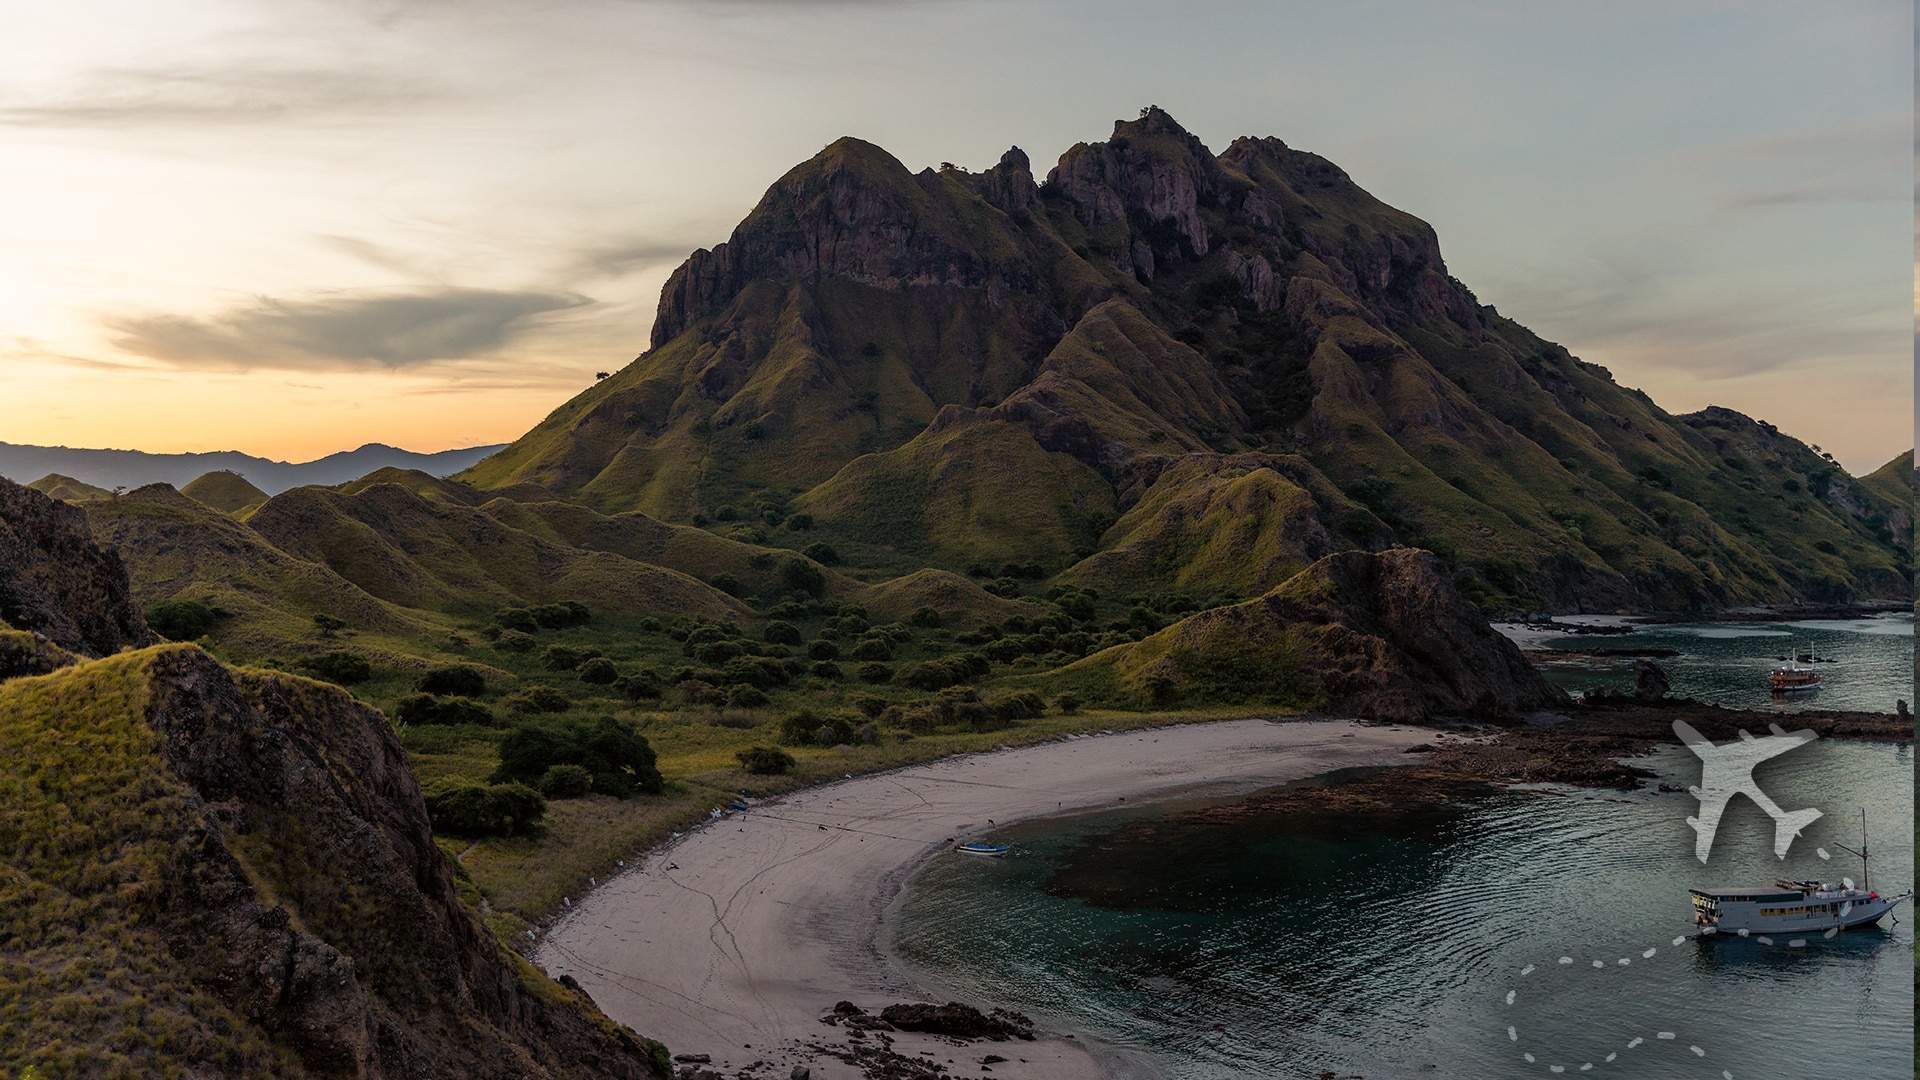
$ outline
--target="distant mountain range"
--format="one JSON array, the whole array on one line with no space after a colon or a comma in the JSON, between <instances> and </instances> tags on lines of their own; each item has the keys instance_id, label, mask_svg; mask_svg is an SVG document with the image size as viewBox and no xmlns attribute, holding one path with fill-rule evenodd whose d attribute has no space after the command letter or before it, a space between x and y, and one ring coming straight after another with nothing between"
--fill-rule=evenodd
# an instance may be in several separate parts
<instances>
[{"instance_id":1,"label":"distant mountain range","mask_svg":"<svg viewBox=\"0 0 1920 1080\"><path fill-rule=\"evenodd\" d=\"M130 450L66 448L0 443L0 476L25 484L54 473L102 488L132 488L152 483L165 483L180 488L209 472L224 471L236 473L270 496L302 485L338 485L383 468L409 469L442 477L466 469L502 448L500 444L423 454L376 443L302 463L275 461L235 451L175 454L158 454Z\"/></svg>"}]
</instances>

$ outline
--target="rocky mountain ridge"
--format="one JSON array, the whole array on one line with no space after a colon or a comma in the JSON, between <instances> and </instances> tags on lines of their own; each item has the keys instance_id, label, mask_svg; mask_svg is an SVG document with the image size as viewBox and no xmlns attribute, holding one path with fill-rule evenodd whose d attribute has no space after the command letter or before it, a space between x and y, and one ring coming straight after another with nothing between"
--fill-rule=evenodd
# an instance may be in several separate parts
<instances>
[{"instance_id":1,"label":"rocky mountain ridge","mask_svg":"<svg viewBox=\"0 0 1920 1080\"><path fill-rule=\"evenodd\" d=\"M694 253L664 287L649 352L462 477L483 488L531 482L605 512L636 510L695 525L770 506L809 513L819 529L877 560L958 569L978 559L1035 559L1070 580L1152 591L1198 575L1253 596L1330 550L1420 546L1437 550L1475 601L1491 609L1696 611L1730 604L1908 597L1906 509L1771 426L1717 407L1678 417L1498 313L1448 274L1432 227L1369 196L1334 164L1270 138L1242 138L1218 155L1152 107L1103 142L1073 146L1039 183L1018 147L981 175L950 168L912 173L875 145L842 138L779 180L724 244ZM1210 459L1250 454L1273 458L1274 531L1314 540L1277 545L1221 514L1141 522L1143 504L1187 511L1210 504ZM1199 573L1162 542L1150 558L1138 538L1176 535L1215 561Z\"/></svg>"}]
</instances>

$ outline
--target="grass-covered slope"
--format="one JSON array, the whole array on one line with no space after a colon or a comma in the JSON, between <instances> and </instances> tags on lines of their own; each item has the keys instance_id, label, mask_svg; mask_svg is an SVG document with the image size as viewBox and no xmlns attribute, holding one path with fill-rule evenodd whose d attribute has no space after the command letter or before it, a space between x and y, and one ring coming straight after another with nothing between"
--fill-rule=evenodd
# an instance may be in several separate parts
<instances>
[{"instance_id":1,"label":"grass-covered slope","mask_svg":"<svg viewBox=\"0 0 1920 1080\"><path fill-rule=\"evenodd\" d=\"M41 492L51 498L70 503L80 503L113 498L113 491L56 473L51 473L24 486Z\"/></svg>"},{"instance_id":2,"label":"grass-covered slope","mask_svg":"<svg viewBox=\"0 0 1920 1080\"><path fill-rule=\"evenodd\" d=\"M181 494L228 514L243 517L248 512L265 502L269 497L268 493L255 486L239 473L228 470L216 470L202 475L179 489Z\"/></svg>"},{"instance_id":3,"label":"grass-covered slope","mask_svg":"<svg viewBox=\"0 0 1920 1080\"><path fill-rule=\"evenodd\" d=\"M1448 273L1432 228L1371 196L1334 164L1271 139L1240 139L1217 156L1155 108L1101 142L1072 146L1040 185L1017 150L988 172L908 171L875 146L842 139L777 182L723 246L695 253L665 287L651 349L463 478L494 490L531 482L605 512L640 510L668 522L699 525L800 511L869 566L895 574L927 563L955 571L977 560L1037 560L1053 571L1091 557L1070 579L1149 589L1264 586L1330 543L1364 550L1395 542L1437 550L1473 601L1488 609L1689 610L1753 603L1908 597L1910 499L1887 484L1855 482L1822 454L1767 425L1719 408L1678 417L1491 308ZM1241 494L1154 488L1162 473L1191 478L1211 454L1291 454L1288 483L1314 495L1261 518L1284 537L1218 530ZM1241 552L1263 570L1223 570Z\"/></svg>"},{"instance_id":4,"label":"grass-covered slope","mask_svg":"<svg viewBox=\"0 0 1920 1080\"><path fill-rule=\"evenodd\" d=\"M402 751L385 719L333 688L275 673L232 672L192 646L162 646L0 684L0 849L8 856L0 884L0 1038L10 1069L51 1077L138 1076L261 1077L455 1075L482 1077L664 1077L665 1052L599 1016L585 998L562 989L499 947L457 897L449 864L430 838L424 807Z\"/></svg>"},{"instance_id":5,"label":"grass-covered slope","mask_svg":"<svg viewBox=\"0 0 1920 1080\"><path fill-rule=\"evenodd\" d=\"M1112 688L1151 703L1261 703L1298 708L1321 708L1377 720L1417 721L1436 714L1509 720L1518 713L1566 704L1566 696L1535 671L1514 645L1492 629L1454 587L1444 566L1428 552L1403 549L1377 554L1346 552L1322 559L1258 599L1200 612L1136 643L1115 646L1061 670L1056 680L1097 686L1109 672Z\"/></svg>"}]
</instances>

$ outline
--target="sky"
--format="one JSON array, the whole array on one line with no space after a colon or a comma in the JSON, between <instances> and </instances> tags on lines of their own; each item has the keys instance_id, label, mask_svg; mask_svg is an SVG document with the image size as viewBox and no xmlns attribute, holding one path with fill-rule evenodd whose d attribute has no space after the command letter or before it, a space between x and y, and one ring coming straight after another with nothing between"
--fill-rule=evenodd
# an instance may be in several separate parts
<instances>
[{"instance_id":1,"label":"sky","mask_svg":"<svg viewBox=\"0 0 1920 1080\"><path fill-rule=\"evenodd\" d=\"M1719 404L1768 420L1866 472L1913 445L1914 24L1909 3L1489 0L1163 2L1052 0L168 0L0 1L0 420L0 441L172 452L229 449L299 461L376 440L424 452L509 440L645 347L661 283L690 250L721 242L777 177L842 134L878 142L913 169L948 161L979 171L1019 144L1042 172L1061 152L1158 103L1217 152L1238 135L1272 135L1331 159L1380 199L1433 223L1451 271L1488 303L1679 413Z\"/></svg>"}]
</instances>

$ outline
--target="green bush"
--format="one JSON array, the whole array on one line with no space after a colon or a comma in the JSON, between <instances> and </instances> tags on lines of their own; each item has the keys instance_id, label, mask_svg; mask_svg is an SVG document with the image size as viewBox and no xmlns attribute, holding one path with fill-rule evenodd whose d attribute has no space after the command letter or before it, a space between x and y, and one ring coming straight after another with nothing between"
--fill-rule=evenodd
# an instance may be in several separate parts
<instances>
[{"instance_id":1,"label":"green bush","mask_svg":"<svg viewBox=\"0 0 1920 1080\"><path fill-rule=\"evenodd\" d=\"M553 686L537 684L507 696L505 703L509 711L519 713L544 712L563 712L571 706L571 700L565 692Z\"/></svg>"},{"instance_id":2,"label":"green bush","mask_svg":"<svg viewBox=\"0 0 1920 1080\"><path fill-rule=\"evenodd\" d=\"M457 696L444 698L417 693L401 698L394 708L392 718L396 724L421 725L442 725L465 724L491 725L495 719L490 710L480 703L468 698Z\"/></svg>"},{"instance_id":3,"label":"green bush","mask_svg":"<svg viewBox=\"0 0 1920 1080\"><path fill-rule=\"evenodd\" d=\"M599 650L555 644L549 646L542 651L538 661L541 667L550 671L574 671L586 661L600 655Z\"/></svg>"},{"instance_id":4,"label":"green bush","mask_svg":"<svg viewBox=\"0 0 1920 1080\"><path fill-rule=\"evenodd\" d=\"M633 673L617 677L611 685L612 689L622 697L635 701L659 699L664 693L658 673L651 669L642 669Z\"/></svg>"},{"instance_id":5,"label":"green bush","mask_svg":"<svg viewBox=\"0 0 1920 1080\"><path fill-rule=\"evenodd\" d=\"M782 741L792 745L817 745L830 746L849 741L855 732L851 722L843 717L833 716L822 718L809 709L804 708L783 718L780 727Z\"/></svg>"},{"instance_id":6,"label":"green bush","mask_svg":"<svg viewBox=\"0 0 1920 1080\"><path fill-rule=\"evenodd\" d=\"M504 629L493 642L494 649L504 652L514 652L521 653L530 652L537 644L536 639L529 633L514 629Z\"/></svg>"},{"instance_id":7,"label":"green bush","mask_svg":"<svg viewBox=\"0 0 1920 1080\"><path fill-rule=\"evenodd\" d=\"M733 708L754 708L766 705L770 700L764 691L750 684L743 683L733 685L729 688L726 701L727 706Z\"/></svg>"},{"instance_id":8,"label":"green bush","mask_svg":"<svg viewBox=\"0 0 1920 1080\"><path fill-rule=\"evenodd\" d=\"M814 563L798 558L788 558L783 561L781 568L781 580L783 588L789 592L801 592L817 598L824 594L826 585L825 575Z\"/></svg>"},{"instance_id":9,"label":"green bush","mask_svg":"<svg viewBox=\"0 0 1920 1080\"><path fill-rule=\"evenodd\" d=\"M553 765L568 764L581 766L591 774L593 791L624 798L639 792L657 794L664 788L653 749L632 722L603 716L595 721L580 721L559 725L524 725L513 730L499 743L500 764L490 779L495 782L537 782Z\"/></svg>"},{"instance_id":10,"label":"green bush","mask_svg":"<svg viewBox=\"0 0 1920 1080\"><path fill-rule=\"evenodd\" d=\"M841 560L836 550L824 542L815 542L802 549L802 554L823 566L835 566L840 564Z\"/></svg>"},{"instance_id":11,"label":"green bush","mask_svg":"<svg viewBox=\"0 0 1920 1080\"><path fill-rule=\"evenodd\" d=\"M873 695L861 693L855 693L847 695L846 704L870 719L878 718L886 708L888 703L883 699Z\"/></svg>"},{"instance_id":12,"label":"green bush","mask_svg":"<svg viewBox=\"0 0 1920 1080\"><path fill-rule=\"evenodd\" d=\"M806 651L809 658L818 661L831 661L839 659L842 654L836 643L822 639L812 642L807 645Z\"/></svg>"},{"instance_id":13,"label":"green bush","mask_svg":"<svg viewBox=\"0 0 1920 1080\"><path fill-rule=\"evenodd\" d=\"M212 627L218 617L213 609L197 601L172 599L159 602L147 608L144 614L147 624L157 634L172 641L189 641L205 635Z\"/></svg>"},{"instance_id":14,"label":"green bush","mask_svg":"<svg viewBox=\"0 0 1920 1080\"><path fill-rule=\"evenodd\" d=\"M729 573L721 572L713 575L710 580L710 584L716 589L730 596L739 596L741 587L737 579Z\"/></svg>"},{"instance_id":15,"label":"green bush","mask_svg":"<svg viewBox=\"0 0 1920 1080\"><path fill-rule=\"evenodd\" d=\"M889 665L882 663L866 663L859 668L857 674L862 681L872 684L884 684L890 682L893 677L893 670Z\"/></svg>"},{"instance_id":16,"label":"green bush","mask_svg":"<svg viewBox=\"0 0 1920 1080\"><path fill-rule=\"evenodd\" d=\"M738 751L735 755L745 772L758 775L781 775L790 771L796 763L792 756L777 748L756 745L745 750Z\"/></svg>"},{"instance_id":17,"label":"green bush","mask_svg":"<svg viewBox=\"0 0 1920 1080\"><path fill-rule=\"evenodd\" d=\"M956 680L945 665L933 662L920 662L904 665L893 678L895 682L908 688L925 692L933 692L953 684Z\"/></svg>"},{"instance_id":18,"label":"green bush","mask_svg":"<svg viewBox=\"0 0 1920 1080\"><path fill-rule=\"evenodd\" d=\"M598 685L610 685L619 678L619 673L612 661L604 657L591 657L581 664L576 671L577 676L582 682Z\"/></svg>"},{"instance_id":19,"label":"green bush","mask_svg":"<svg viewBox=\"0 0 1920 1080\"><path fill-rule=\"evenodd\" d=\"M312 616L312 622L321 637L328 638L334 637L337 631L344 629L348 626L346 620L327 613L318 613Z\"/></svg>"},{"instance_id":20,"label":"green bush","mask_svg":"<svg viewBox=\"0 0 1920 1080\"><path fill-rule=\"evenodd\" d=\"M1074 693L1067 691L1056 695L1053 706L1062 714L1071 715L1076 713L1082 705L1081 699Z\"/></svg>"},{"instance_id":21,"label":"green bush","mask_svg":"<svg viewBox=\"0 0 1920 1080\"><path fill-rule=\"evenodd\" d=\"M829 661L816 661L811 666L809 670L814 677L830 681L841 681L844 677L844 673L837 663Z\"/></svg>"},{"instance_id":22,"label":"green bush","mask_svg":"<svg viewBox=\"0 0 1920 1080\"><path fill-rule=\"evenodd\" d=\"M537 790L516 782L482 784L465 778L449 777L433 782L422 793L434 830L443 834L472 837L494 835L525 835L537 829L547 808L546 800Z\"/></svg>"},{"instance_id":23,"label":"green bush","mask_svg":"<svg viewBox=\"0 0 1920 1080\"><path fill-rule=\"evenodd\" d=\"M549 799L581 798L591 791L593 776L585 767L573 764L557 764L549 767L539 780L538 790Z\"/></svg>"},{"instance_id":24,"label":"green bush","mask_svg":"<svg viewBox=\"0 0 1920 1080\"><path fill-rule=\"evenodd\" d=\"M914 626L928 629L937 628L942 625L942 617L936 609L928 606L923 606L914 610L911 614L908 621Z\"/></svg>"},{"instance_id":25,"label":"green bush","mask_svg":"<svg viewBox=\"0 0 1920 1080\"><path fill-rule=\"evenodd\" d=\"M848 655L850 659L861 661L886 661L892 659L892 645L882 638L869 637L860 639Z\"/></svg>"},{"instance_id":26,"label":"green bush","mask_svg":"<svg viewBox=\"0 0 1920 1080\"><path fill-rule=\"evenodd\" d=\"M431 669L422 676L416 685L420 692L427 694L475 697L486 693L486 683L484 675L476 668L466 665L452 665Z\"/></svg>"},{"instance_id":27,"label":"green bush","mask_svg":"<svg viewBox=\"0 0 1920 1080\"><path fill-rule=\"evenodd\" d=\"M493 622L504 629L520 631L529 634L537 632L540 625L532 612L528 608L514 607L501 608L493 614Z\"/></svg>"},{"instance_id":28,"label":"green bush","mask_svg":"<svg viewBox=\"0 0 1920 1080\"><path fill-rule=\"evenodd\" d=\"M763 631L763 640L772 644L800 645L803 639L799 630L790 623L777 619L768 622Z\"/></svg>"},{"instance_id":29,"label":"green bush","mask_svg":"<svg viewBox=\"0 0 1920 1080\"><path fill-rule=\"evenodd\" d=\"M366 659L354 653L342 650L336 650L314 657L305 658L296 665L317 678L343 685L357 684L371 678L373 668Z\"/></svg>"},{"instance_id":30,"label":"green bush","mask_svg":"<svg viewBox=\"0 0 1920 1080\"><path fill-rule=\"evenodd\" d=\"M556 603L537 605L528 609L528 613L540 627L555 629L587 624L590 620L590 613L584 605L576 601L569 600Z\"/></svg>"}]
</instances>

